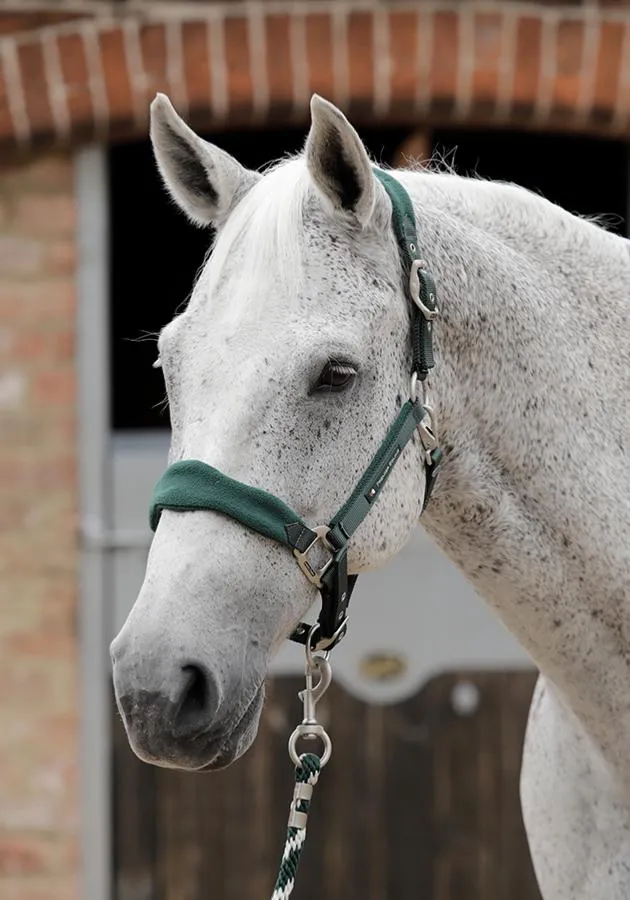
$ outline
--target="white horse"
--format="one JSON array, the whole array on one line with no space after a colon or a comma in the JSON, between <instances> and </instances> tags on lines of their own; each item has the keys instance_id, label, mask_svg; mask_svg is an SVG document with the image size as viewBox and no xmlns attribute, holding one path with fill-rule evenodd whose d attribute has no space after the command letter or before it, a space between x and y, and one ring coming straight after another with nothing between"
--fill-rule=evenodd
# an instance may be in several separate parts
<instances>
[{"instance_id":1,"label":"white horse","mask_svg":"<svg viewBox=\"0 0 630 900\"><path fill-rule=\"evenodd\" d=\"M429 384L445 454L441 477L421 523L528 651L541 673L530 714L521 779L522 807L536 872L545 900L627 900L630 895L630 464L630 259L628 242L518 187L426 171L395 171L413 199L422 254L437 280L441 315L434 325L437 363ZM311 523L326 522L352 489L409 392L409 308L391 224L391 203L357 134L339 110L317 96L311 101L312 124L303 155L284 161L261 177L187 128L163 95L152 105L152 138L159 169L174 200L197 225L216 225L219 234L185 311L163 329L158 344L172 415L171 461L197 458L244 482L272 491ZM216 512L166 511L159 522L140 595L112 648L116 694L131 745L140 758L155 764L195 770L220 768L244 753L255 737L269 660L317 596L284 547ZM408 540L420 517L425 475L422 444L409 442L374 508L350 543L349 568L354 573L387 564ZM419 572L416 602L422 602L422 578Z\"/></svg>"}]
</instances>

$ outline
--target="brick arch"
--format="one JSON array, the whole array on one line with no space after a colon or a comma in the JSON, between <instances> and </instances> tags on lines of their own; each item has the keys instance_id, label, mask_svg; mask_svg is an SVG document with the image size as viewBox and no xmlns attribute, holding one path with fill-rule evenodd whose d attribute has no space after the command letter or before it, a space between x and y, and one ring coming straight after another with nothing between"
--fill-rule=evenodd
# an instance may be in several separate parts
<instances>
[{"instance_id":1,"label":"brick arch","mask_svg":"<svg viewBox=\"0 0 630 900\"><path fill-rule=\"evenodd\" d=\"M417 4L360 0L272 1L255 4L234 2L182 5L190 16L160 13L158 6L147 6L147 13L110 19L84 18L0 37L0 146L16 146L146 134L148 103L157 90L167 91L181 112L199 128L209 129L260 122L306 120L310 94L315 90L336 102L358 121L461 122L588 131L605 135L627 135L630 130L630 19L614 5L585 8L506 2L492 9L441 0Z\"/></svg>"}]
</instances>

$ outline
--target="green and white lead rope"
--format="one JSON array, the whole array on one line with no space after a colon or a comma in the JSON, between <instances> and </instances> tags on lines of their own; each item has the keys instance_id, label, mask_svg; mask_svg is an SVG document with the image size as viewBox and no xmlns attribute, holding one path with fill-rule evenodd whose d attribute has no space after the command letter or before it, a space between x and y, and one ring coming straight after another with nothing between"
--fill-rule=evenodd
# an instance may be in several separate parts
<instances>
[{"instance_id":1,"label":"green and white lead rope","mask_svg":"<svg viewBox=\"0 0 630 900\"><path fill-rule=\"evenodd\" d=\"M306 753L300 757L299 765L295 769L295 788L290 810L289 821L286 840L279 872L271 900L288 900L294 888L295 878L306 837L307 820L313 789L318 780L321 768L321 760L316 754Z\"/></svg>"}]
</instances>

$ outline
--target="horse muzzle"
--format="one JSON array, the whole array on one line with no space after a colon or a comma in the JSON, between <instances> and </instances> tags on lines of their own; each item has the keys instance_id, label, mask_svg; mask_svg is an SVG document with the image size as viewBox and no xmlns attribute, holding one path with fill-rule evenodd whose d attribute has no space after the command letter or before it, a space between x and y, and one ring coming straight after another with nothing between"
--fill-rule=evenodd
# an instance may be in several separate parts
<instances>
[{"instance_id":1,"label":"horse muzzle","mask_svg":"<svg viewBox=\"0 0 630 900\"><path fill-rule=\"evenodd\" d=\"M226 767L248 748L255 736L263 698L262 684L250 696L227 702L225 695L211 669L199 661L143 665L135 653L121 653L116 640L112 646L113 679L117 703L132 749L141 760L159 766L192 770L209 770Z\"/></svg>"}]
</instances>

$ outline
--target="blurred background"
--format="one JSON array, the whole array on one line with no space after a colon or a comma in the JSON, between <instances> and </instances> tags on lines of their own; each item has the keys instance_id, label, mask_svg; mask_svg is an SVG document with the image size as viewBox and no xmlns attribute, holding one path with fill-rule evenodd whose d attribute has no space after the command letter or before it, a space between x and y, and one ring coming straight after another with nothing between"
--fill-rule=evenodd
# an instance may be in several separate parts
<instances>
[{"instance_id":1,"label":"blurred background","mask_svg":"<svg viewBox=\"0 0 630 900\"><path fill-rule=\"evenodd\" d=\"M254 168L303 145L313 90L335 102L350 116L377 161L401 166L438 155L462 173L515 181L580 214L605 214L608 227L626 235L630 117L630 3L625 0L442 0L225 0L64 0L0 2L0 752L0 897L4 900L252 900L269 896L283 840L292 779L285 741L301 717L302 656L297 648L284 648L276 663L259 738L247 756L225 772L208 776L182 775L141 765L131 754L112 703L107 646L136 598L148 547L147 501L166 460L169 421L152 337L186 300L210 237L189 227L161 192L147 138L147 107L156 91L165 91L192 126ZM335 683L322 709L336 752L320 783L295 897L334 900L537 900L519 809L518 780L523 733L535 675L524 655L445 558L419 532L393 566L362 581L353 600L351 634L334 655Z\"/></svg>"}]
</instances>

